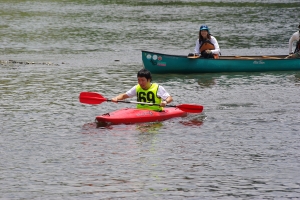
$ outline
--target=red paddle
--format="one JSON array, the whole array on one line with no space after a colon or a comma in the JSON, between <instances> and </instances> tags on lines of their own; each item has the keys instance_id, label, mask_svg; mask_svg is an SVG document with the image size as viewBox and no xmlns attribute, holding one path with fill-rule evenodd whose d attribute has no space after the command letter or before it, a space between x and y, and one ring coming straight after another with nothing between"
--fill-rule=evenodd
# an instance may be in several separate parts
<instances>
[{"instance_id":1,"label":"red paddle","mask_svg":"<svg viewBox=\"0 0 300 200\"><path fill-rule=\"evenodd\" d=\"M105 101L110 102L112 102L113 101L106 98L105 98L100 94L93 92L81 92L79 98L79 99L81 103L90 104L100 104ZM178 105L166 105L166 107L174 107L178 108L183 111L191 113L200 113L203 111L203 107L202 105L192 104L182 104ZM159 106L159 104L148 103L144 102L128 101L116 101L118 102L127 103L140 104L151 105L155 105Z\"/></svg>"}]
</instances>

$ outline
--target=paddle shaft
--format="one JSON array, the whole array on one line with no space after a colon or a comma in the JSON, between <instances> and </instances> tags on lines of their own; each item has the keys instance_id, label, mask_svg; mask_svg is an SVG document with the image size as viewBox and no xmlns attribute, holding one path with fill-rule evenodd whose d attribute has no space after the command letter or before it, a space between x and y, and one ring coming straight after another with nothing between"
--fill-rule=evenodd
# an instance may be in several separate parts
<instances>
[{"instance_id":1,"label":"paddle shaft","mask_svg":"<svg viewBox=\"0 0 300 200\"><path fill-rule=\"evenodd\" d=\"M96 104L100 104L105 101L109 102L113 102L117 103L118 102L123 103L142 104L147 105L151 105L160 106L160 104L150 103L145 102L129 101L117 100L119 101L114 101L110 99L105 98L100 94L93 92L81 92L79 96L79 99L81 103L91 104L95 105ZM203 107L202 105L190 104L181 104L179 105L166 105L166 107L174 107L186 112L195 113L201 113L203 109Z\"/></svg>"},{"instance_id":2,"label":"paddle shaft","mask_svg":"<svg viewBox=\"0 0 300 200\"><path fill-rule=\"evenodd\" d=\"M118 100L117 102L126 103L138 104L149 105L153 105L160 106L160 104L150 103L144 102L130 101ZM176 107L178 106L172 105L166 105L166 107ZM106 101L110 102L114 102L116 101L114 101L107 99L106 100Z\"/></svg>"}]
</instances>

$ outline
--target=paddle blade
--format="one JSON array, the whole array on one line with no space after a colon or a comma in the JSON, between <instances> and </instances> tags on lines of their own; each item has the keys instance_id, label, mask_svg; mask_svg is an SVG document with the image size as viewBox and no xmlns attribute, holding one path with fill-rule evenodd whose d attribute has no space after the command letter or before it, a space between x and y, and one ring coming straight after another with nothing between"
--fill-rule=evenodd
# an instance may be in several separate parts
<instances>
[{"instance_id":1,"label":"paddle blade","mask_svg":"<svg viewBox=\"0 0 300 200\"><path fill-rule=\"evenodd\" d=\"M79 99L81 103L89 104L93 104L93 105L97 104L101 104L103 102L108 100L101 95L97 93L93 92L81 92L79 96Z\"/></svg>"},{"instance_id":2,"label":"paddle blade","mask_svg":"<svg viewBox=\"0 0 300 200\"><path fill-rule=\"evenodd\" d=\"M177 105L176 107L183 111L191 113L201 113L203 111L203 107L202 105L192 104L180 104L182 105Z\"/></svg>"},{"instance_id":3,"label":"paddle blade","mask_svg":"<svg viewBox=\"0 0 300 200\"><path fill-rule=\"evenodd\" d=\"M196 59L201 57L198 55L194 55L196 56L188 56L189 59Z\"/></svg>"}]
</instances>

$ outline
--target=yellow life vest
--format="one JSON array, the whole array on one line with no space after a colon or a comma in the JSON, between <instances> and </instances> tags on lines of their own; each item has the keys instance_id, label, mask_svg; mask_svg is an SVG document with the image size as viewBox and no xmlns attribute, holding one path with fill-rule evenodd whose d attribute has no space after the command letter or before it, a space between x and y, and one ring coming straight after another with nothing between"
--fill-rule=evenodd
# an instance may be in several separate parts
<instances>
[{"instance_id":1,"label":"yellow life vest","mask_svg":"<svg viewBox=\"0 0 300 200\"><path fill-rule=\"evenodd\" d=\"M149 89L147 90L143 90L139 84L138 84L136 88L137 96L137 101L140 102L144 102L156 104L160 104L162 99L157 96L158 87L160 86L156 83L152 83ZM140 109L146 109L156 111L162 111L163 109L162 107L155 105L151 105L137 104L137 108Z\"/></svg>"}]
</instances>

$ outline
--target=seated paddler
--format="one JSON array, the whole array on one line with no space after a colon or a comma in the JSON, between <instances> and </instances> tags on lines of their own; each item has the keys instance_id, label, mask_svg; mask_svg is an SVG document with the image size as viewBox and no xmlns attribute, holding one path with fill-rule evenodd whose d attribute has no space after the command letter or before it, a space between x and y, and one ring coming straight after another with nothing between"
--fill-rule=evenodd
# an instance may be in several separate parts
<instances>
[{"instance_id":1,"label":"seated paddler","mask_svg":"<svg viewBox=\"0 0 300 200\"><path fill-rule=\"evenodd\" d=\"M219 58L220 50L219 45L216 38L210 34L210 31L207 25L201 25L200 28L199 33L199 37L196 41L196 45L194 51L194 53L190 53L188 56L196 56L198 55L202 57L200 58L210 58L215 59Z\"/></svg>"},{"instance_id":2,"label":"seated paddler","mask_svg":"<svg viewBox=\"0 0 300 200\"><path fill-rule=\"evenodd\" d=\"M111 99L114 103L115 102L136 96L137 98L137 102L143 102L157 104L159 105L156 105L137 104L137 108L140 109L146 109L156 111L163 111L163 107L164 107L168 104L173 101L172 97L171 96L164 88L164 87L156 83L152 83L152 77L151 72L145 69L141 69L137 74L137 78L138 84L133 87L125 93L119 95Z\"/></svg>"},{"instance_id":3,"label":"seated paddler","mask_svg":"<svg viewBox=\"0 0 300 200\"><path fill-rule=\"evenodd\" d=\"M289 56L285 57L288 58L300 58L300 24L299 22L298 28L299 30L292 35L289 40ZM294 42L295 44L296 42L296 47L294 51L294 53L292 50Z\"/></svg>"}]
</instances>

